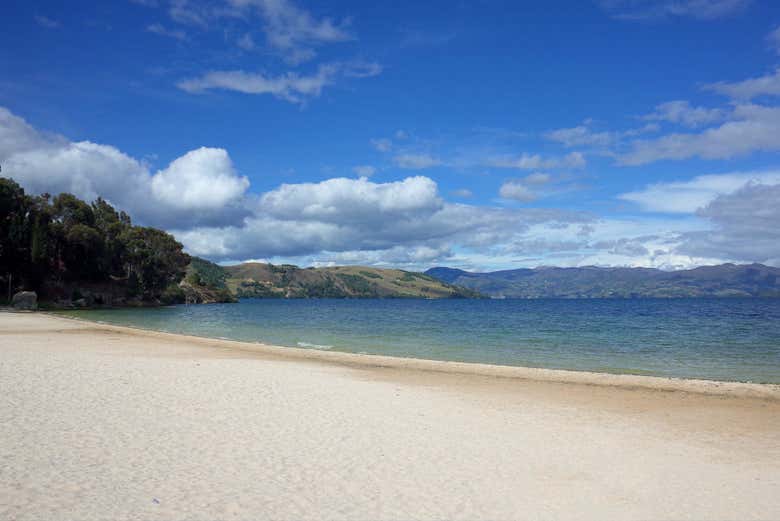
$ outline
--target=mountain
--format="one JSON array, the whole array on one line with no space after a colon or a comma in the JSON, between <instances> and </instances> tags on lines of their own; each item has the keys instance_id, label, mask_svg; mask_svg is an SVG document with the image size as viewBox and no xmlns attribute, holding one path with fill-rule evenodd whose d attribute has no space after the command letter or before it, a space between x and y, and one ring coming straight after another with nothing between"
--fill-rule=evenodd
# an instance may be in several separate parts
<instances>
[{"instance_id":1,"label":"mountain","mask_svg":"<svg viewBox=\"0 0 780 521\"><path fill-rule=\"evenodd\" d=\"M447 283L463 286L495 298L579 298L690 297L727 296L750 297L780 297L780 269L759 264L741 265L724 264L715 266L705 266L687 270L669 271L647 268L608 268L594 267L566 268L544 267L532 269L520 269L481 273L474 273L446 267L438 267L427 270L425 274Z\"/></svg>"},{"instance_id":2,"label":"mountain","mask_svg":"<svg viewBox=\"0 0 780 521\"><path fill-rule=\"evenodd\" d=\"M475 298L480 296L477 292L441 281L424 274L395 269L384 269L356 266L317 268L301 268L291 265L276 265L261 263L247 263L239 265L224 267L227 288L239 297L280 298Z\"/></svg>"}]
</instances>

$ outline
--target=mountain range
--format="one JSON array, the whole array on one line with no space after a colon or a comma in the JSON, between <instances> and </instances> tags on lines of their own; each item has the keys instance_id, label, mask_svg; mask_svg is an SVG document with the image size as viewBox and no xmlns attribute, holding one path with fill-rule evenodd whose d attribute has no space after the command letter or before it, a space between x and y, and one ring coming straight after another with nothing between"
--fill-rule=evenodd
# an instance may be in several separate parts
<instances>
[{"instance_id":1,"label":"mountain range","mask_svg":"<svg viewBox=\"0 0 780 521\"><path fill-rule=\"evenodd\" d=\"M437 267L427 270L425 274L447 283L465 287L494 298L623 298L656 297L666 298L681 297L780 297L780 269L760 264L738 265L732 263L713 266L704 266L686 270L668 271L649 268L624 268L586 267L570 268L546 267L477 273L446 267Z\"/></svg>"}]
</instances>

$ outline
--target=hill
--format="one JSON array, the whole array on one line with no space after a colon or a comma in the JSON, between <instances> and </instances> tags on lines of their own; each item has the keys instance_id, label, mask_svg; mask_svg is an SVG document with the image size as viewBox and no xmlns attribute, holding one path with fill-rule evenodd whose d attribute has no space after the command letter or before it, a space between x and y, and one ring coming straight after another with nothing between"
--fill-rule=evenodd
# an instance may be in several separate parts
<instances>
[{"instance_id":1,"label":"hill","mask_svg":"<svg viewBox=\"0 0 780 521\"><path fill-rule=\"evenodd\" d=\"M495 298L600 298L611 297L622 298L655 297L667 298L678 297L721 297L726 296L749 297L780 297L780 269L759 264L742 265L724 264L715 266L704 266L688 270L668 271L646 268L603 268L599 267L518 269L483 273L474 273L446 267L438 267L427 270L426 274L449 284L455 284L466 287Z\"/></svg>"},{"instance_id":2,"label":"hill","mask_svg":"<svg viewBox=\"0 0 780 521\"><path fill-rule=\"evenodd\" d=\"M353 266L318 268L301 268L291 265L276 265L261 263L247 263L223 268L227 276L226 285L237 297L282 298L474 298L480 296L477 292L441 281L424 274L395 269L382 269L369 267Z\"/></svg>"}]
</instances>

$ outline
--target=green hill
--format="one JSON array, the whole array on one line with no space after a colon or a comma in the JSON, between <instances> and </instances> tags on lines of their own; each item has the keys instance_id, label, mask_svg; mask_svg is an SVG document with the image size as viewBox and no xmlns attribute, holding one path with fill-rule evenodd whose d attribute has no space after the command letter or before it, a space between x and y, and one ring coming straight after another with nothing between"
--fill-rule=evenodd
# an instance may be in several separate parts
<instances>
[{"instance_id":1,"label":"green hill","mask_svg":"<svg viewBox=\"0 0 780 521\"><path fill-rule=\"evenodd\" d=\"M320 268L301 268L291 265L276 265L261 263L246 263L241 265L225 267L227 287L239 297L278 298L476 298L480 296L477 292L443 282L424 274L395 269L382 269L370 267L352 266Z\"/></svg>"}]
</instances>

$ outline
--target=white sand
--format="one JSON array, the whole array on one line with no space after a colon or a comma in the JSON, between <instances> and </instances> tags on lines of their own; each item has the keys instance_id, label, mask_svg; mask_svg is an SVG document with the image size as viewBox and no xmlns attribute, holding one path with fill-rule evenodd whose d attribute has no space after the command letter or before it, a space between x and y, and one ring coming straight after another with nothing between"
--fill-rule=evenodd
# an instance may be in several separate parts
<instances>
[{"instance_id":1,"label":"white sand","mask_svg":"<svg viewBox=\"0 0 780 521\"><path fill-rule=\"evenodd\" d=\"M672 385L657 379L622 380L597 377L567 384L562 373L545 373L542 380L461 374L464 368L440 364L425 372L368 358L334 356L327 361L303 358L299 351L264 350L231 342L202 340L81 323L45 315L0 313L0 519L88 520L189 519L667 519L780 520L780 395L776 387L678 383L687 392L658 390Z\"/></svg>"}]
</instances>

